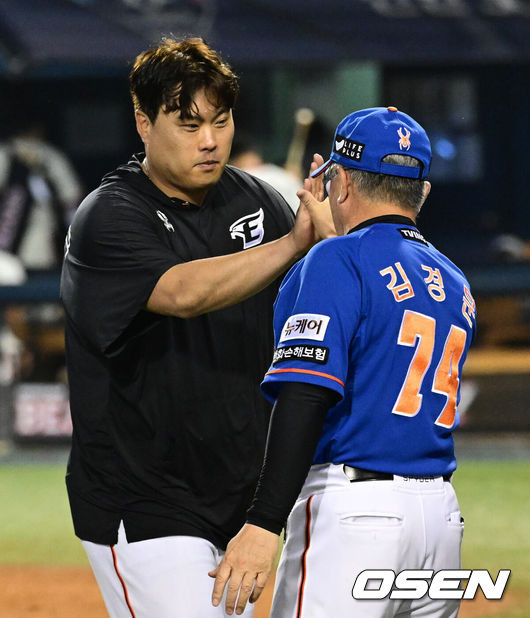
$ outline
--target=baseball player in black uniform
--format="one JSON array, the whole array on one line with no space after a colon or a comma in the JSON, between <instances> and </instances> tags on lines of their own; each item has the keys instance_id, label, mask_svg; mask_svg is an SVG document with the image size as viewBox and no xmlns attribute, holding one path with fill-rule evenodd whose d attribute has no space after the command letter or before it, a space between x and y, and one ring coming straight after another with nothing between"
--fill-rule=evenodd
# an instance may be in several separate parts
<instances>
[{"instance_id":1,"label":"baseball player in black uniform","mask_svg":"<svg viewBox=\"0 0 530 618\"><path fill-rule=\"evenodd\" d=\"M231 69L200 38L177 42L166 38L158 47L139 55L129 75L138 131L146 150L103 178L102 184L81 203L67 237L61 287L66 316L66 350L74 431L66 483L76 532L83 542L111 617L149 618L204 618L225 616L222 608L210 606L210 571L218 564L226 544L244 522L246 508L255 488L271 409L259 393L259 382L268 365L273 342L271 313L279 276L316 241L308 210L300 207L295 226L290 208L273 188L234 167L226 167L234 130L232 113L239 85Z\"/></svg>"}]
</instances>

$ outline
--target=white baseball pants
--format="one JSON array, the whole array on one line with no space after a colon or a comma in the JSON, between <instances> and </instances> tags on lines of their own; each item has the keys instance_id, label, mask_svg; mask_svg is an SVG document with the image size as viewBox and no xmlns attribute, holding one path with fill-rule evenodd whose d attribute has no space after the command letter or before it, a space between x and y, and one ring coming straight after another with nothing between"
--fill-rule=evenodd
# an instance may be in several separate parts
<instances>
[{"instance_id":1,"label":"white baseball pants","mask_svg":"<svg viewBox=\"0 0 530 618\"><path fill-rule=\"evenodd\" d=\"M457 616L460 601L456 600L432 600L427 596L417 600L368 599L360 600L353 598L353 587L358 574L367 569L392 569L396 574L406 569L459 569L463 527L458 502L452 485L441 478L421 480L395 476L393 480L350 482L341 465L327 464L312 467L299 497L288 519L286 541L277 573L271 618L374 618L407 617L452 618ZM377 590L380 584L374 581L373 585Z\"/></svg>"},{"instance_id":2,"label":"white baseball pants","mask_svg":"<svg viewBox=\"0 0 530 618\"><path fill-rule=\"evenodd\" d=\"M207 574L218 565L224 554L208 541L202 538L186 536L174 536L127 543L123 522L119 528L118 542L114 547L82 541L108 611L110 618L225 618L224 603L217 607L212 607L211 600L214 580ZM254 606L249 604L242 616L252 618Z\"/></svg>"}]
</instances>

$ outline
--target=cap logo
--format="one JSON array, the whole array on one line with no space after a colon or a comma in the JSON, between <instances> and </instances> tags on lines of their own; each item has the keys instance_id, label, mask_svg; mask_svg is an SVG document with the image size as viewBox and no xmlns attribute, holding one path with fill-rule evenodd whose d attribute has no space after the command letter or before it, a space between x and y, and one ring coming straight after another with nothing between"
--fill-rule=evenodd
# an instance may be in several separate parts
<instances>
[{"instance_id":1,"label":"cap logo","mask_svg":"<svg viewBox=\"0 0 530 618\"><path fill-rule=\"evenodd\" d=\"M399 144L400 150L405 149L405 150L409 150L411 145L410 139L410 135L411 135L410 131L403 127L400 127L397 131L398 134L400 138L399 140ZM402 129L406 132L403 135Z\"/></svg>"},{"instance_id":2,"label":"cap logo","mask_svg":"<svg viewBox=\"0 0 530 618\"><path fill-rule=\"evenodd\" d=\"M334 152L344 157L356 161L360 161L365 147L365 144L346 138L341 135L337 135L334 144Z\"/></svg>"}]
</instances>

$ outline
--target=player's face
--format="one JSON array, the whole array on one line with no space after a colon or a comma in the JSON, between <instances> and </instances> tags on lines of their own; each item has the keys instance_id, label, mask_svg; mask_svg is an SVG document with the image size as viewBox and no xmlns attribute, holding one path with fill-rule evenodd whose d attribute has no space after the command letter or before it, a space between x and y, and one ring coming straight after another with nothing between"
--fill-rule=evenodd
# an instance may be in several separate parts
<instances>
[{"instance_id":1,"label":"player's face","mask_svg":"<svg viewBox=\"0 0 530 618\"><path fill-rule=\"evenodd\" d=\"M195 95L191 118L182 118L179 110L166 114L161 109L153 124L141 110L136 113L138 131L145 145L147 170L152 181L168 196L181 198L196 204L201 204L208 191L219 179L228 160L234 132L232 110L216 107L208 98L204 89Z\"/></svg>"}]
</instances>

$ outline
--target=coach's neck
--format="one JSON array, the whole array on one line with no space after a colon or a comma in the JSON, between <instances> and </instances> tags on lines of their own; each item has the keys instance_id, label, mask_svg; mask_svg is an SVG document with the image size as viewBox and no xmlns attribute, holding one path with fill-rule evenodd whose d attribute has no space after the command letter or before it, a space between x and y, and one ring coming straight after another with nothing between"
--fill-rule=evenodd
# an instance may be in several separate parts
<instances>
[{"instance_id":1,"label":"coach's neck","mask_svg":"<svg viewBox=\"0 0 530 618\"><path fill-rule=\"evenodd\" d=\"M363 222L373 218L388 215L399 215L409 218L415 222L420 209L428 195L430 190L430 183L425 180L423 197L420 208L406 208L399 204L388 201L370 199L360 191L357 185L343 168L339 167L338 179L333 187L333 193L330 198L334 223L338 234L343 235Z\"/></svg>"}]
</instances>

